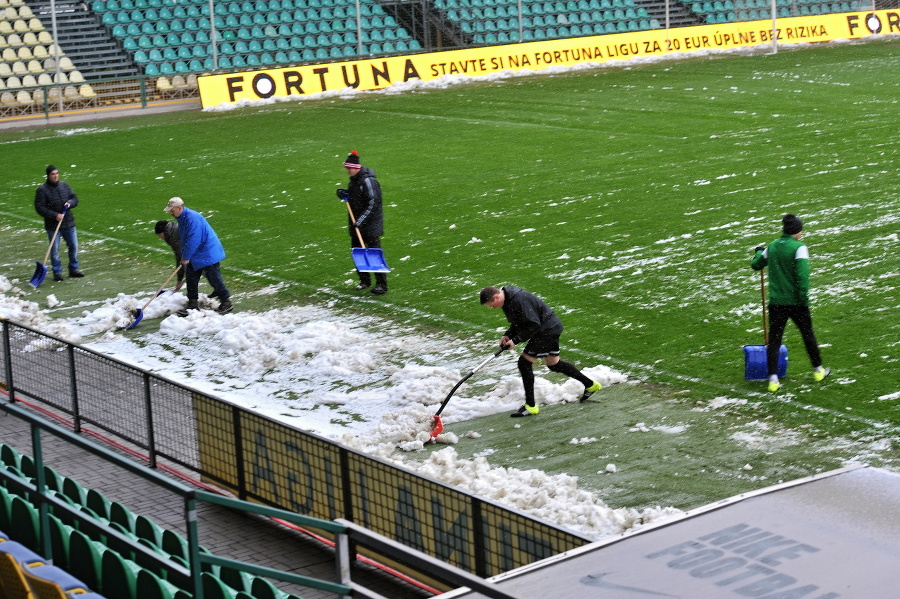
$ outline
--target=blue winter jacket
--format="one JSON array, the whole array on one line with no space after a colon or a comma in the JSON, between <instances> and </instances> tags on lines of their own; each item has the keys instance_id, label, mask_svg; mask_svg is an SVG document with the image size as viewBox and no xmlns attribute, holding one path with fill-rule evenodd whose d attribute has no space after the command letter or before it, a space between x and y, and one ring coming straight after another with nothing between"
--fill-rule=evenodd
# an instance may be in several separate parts
<instances>
[{"instance_id":1,"label":"blue winter jacket","mask_svg":"<svg viewBox=\"0 0 900 599\"><path fill-rule=\"evenodd\" d=\"M191 265L196 271L205 267L219 262L226 257L224 249L215 232L202 215L197 212L185 207L178 219L179 233L182 249L182 258L190 261Z\"/></svg>"}]
</instances>

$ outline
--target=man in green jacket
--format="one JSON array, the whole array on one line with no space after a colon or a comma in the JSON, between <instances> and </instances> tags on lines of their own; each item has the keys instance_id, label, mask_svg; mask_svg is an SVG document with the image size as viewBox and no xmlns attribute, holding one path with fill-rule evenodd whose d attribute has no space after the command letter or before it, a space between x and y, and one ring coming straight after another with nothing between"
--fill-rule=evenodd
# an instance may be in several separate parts
<instances>
[{"instance_id":1,"label":"man in green jacket","mask_svg":"<svg viewBox=\"0 0 900 599\"><path fill-rule=\"evenodd\" d=\"M769 290L768 297L769 331L767 351L767 362L769 378L768 388L771 393L777 391L780 387L777 371L778 354L787 320L792 320L800 331L813 368L814 381L821 381L830 374L831 370L823 367L819 349L813 328L809 304L809 254L807 246L801 241L803 222L794 214L787 214L782 219L783 235L765 247L757 247L751 266L756 271L769 266Z\"/></svg>"}]
</instances>

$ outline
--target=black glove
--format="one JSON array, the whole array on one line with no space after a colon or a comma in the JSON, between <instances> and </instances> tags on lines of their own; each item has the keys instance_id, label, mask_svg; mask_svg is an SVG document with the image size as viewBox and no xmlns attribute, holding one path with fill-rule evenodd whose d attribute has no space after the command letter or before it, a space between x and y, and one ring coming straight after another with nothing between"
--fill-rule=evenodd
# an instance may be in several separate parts
<instances>
[{"instance_id":1,"label":"black glove","mask_svg":"<svg viewBox=\"0 0 900 599\"><path fill-rule=\"evenodd\" d=\"M343 188L341 188L336 190L336 193L339 198L343 201L347 201L350 199L350 195L348 190Z\"/></svg>"},{"instance_id":2,"label":"black glove","mask_svg":"<svg viewBox=\"0 0 900 599\"><path fill-rule=\"evenodd\" d=\"M754 248L754 252L764 251L767 248L764 246L758 246Z\"/></svg>"}]
</instances>

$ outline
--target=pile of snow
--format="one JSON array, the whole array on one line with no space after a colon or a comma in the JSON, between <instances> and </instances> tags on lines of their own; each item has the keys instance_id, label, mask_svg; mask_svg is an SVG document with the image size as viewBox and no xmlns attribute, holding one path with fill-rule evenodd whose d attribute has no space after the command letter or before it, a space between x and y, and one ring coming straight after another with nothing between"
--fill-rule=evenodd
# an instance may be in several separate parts
<instances>
[{"instance_id":1,"label":"pile of snow","mask_svg":"<svg viewBox=\"0 0 900 599\"><path fill-rule=\"evenodd\" d=\"M417 462L415 453L430 440L434 413L453 385L494 350L492 339L480 354L455 339L442 339L369 316L340 314L321 306L291 306L259 313L246 311L220 315L210 309L192 311L184 319L173 314L187 304L183 293L166 292L157 297L121 294L66 320L53 320L37 303L21 299L27 292L0 276L0 316L50 333L228 400L292 426L311 431L546 520L598 538L678 512L670 507L641 510L609 508L596 493L578 489L576 477L492 466L484 456L471 460L461 460L451 446L435 452L426 460ZM441 416L445 425L516 409L525 400L513 354L502 354L456 391ZM534 393L542 406L579 401L583 386L569 378L557 384L538 375ZM605 387L628 380L626 376L600 364L583 371ZM456 434L444 431L435 442L452 445L459 441ZM138 309L143 309L143 320L134 330L124 333ZM201 298L201 307L214 308L217 302ZM60 302L48 295L46 306L57 306ZM572 440L586 444L594 439Z\"/></svg>"}]
</instances>

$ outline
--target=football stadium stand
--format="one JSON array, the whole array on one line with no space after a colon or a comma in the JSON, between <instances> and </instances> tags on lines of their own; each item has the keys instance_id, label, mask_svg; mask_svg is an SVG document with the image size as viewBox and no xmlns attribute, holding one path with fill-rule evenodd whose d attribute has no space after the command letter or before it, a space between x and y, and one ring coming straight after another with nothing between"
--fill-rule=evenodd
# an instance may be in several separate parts
<instances>
[{"instance_id":1,"label":"football stadium stand","mask_svg":"<svg viewBox=\"0 0 900 599\"><path fill-rule=\"evenodd\" d=\"M195 79L198 74L339 61L390 55L681 27L771 19L772 0L547 0L541 1L495 0L168 0L0 0L0 118L48 114L56 112L199 97ZM868 10L872 1L775 0L777 18ZM47 74L51 79L27 79Z\"/></svg>"}]
</instances>

